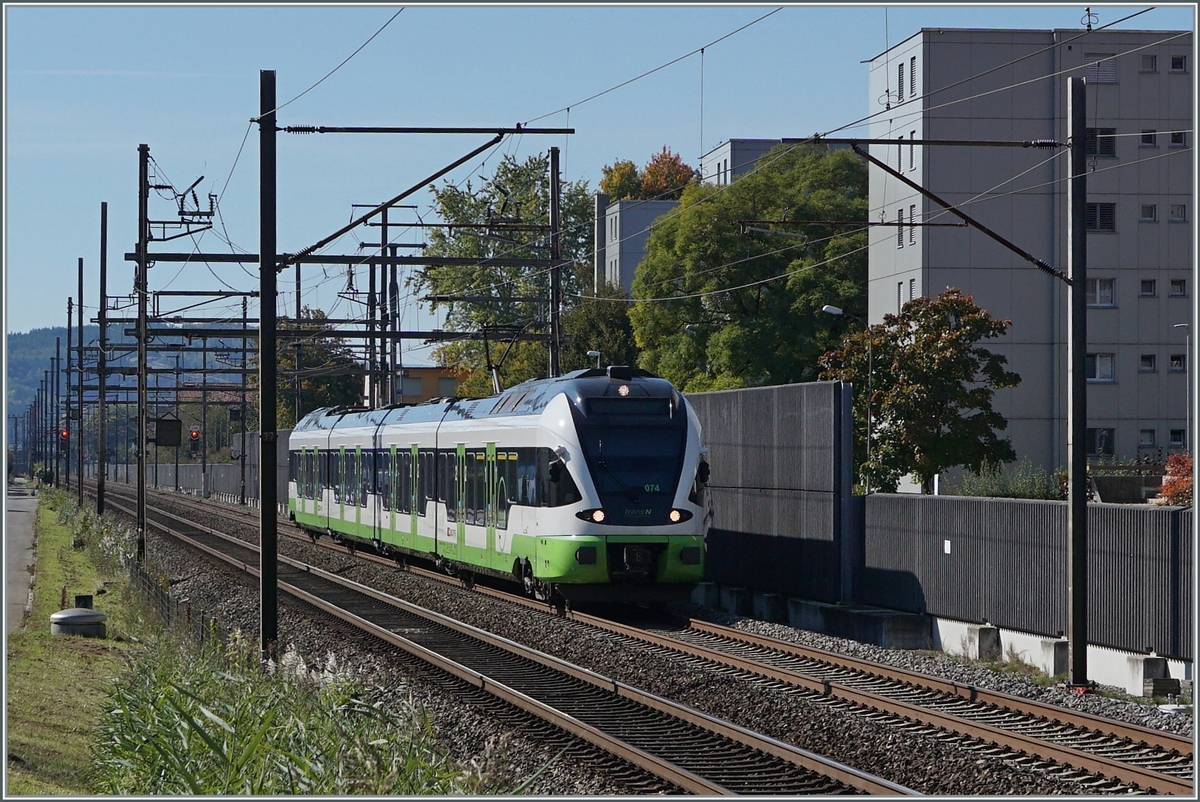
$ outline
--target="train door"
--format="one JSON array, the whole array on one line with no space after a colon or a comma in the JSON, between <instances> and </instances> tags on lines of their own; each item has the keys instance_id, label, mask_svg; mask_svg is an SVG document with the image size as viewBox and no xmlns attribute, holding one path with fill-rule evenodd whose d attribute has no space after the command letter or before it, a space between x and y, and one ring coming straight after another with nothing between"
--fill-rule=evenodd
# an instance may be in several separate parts
<instances>
[{"instance_id":1,"label":"train door","mask_svg":"<svg viewBox=\"0 0 1200 802\"><path fill-rule=\"evenodd\" d=\"M352 463L351 480L355 495L352 533L361 537L363 500L361 494L364 488L361 473L362 463L361 446L355 446L353 453L350 457Z\"/></svg>"},{"instance_id":2,"label":"train door","mask_svg":"<svg viewBox=\"0 0 1200 802\"><path fill-rule=\"evenodd\" d=\"M347 476L348 468L346 462L345 446L340 446L334 458L337 462L337 478L335 496L337 503L337 520L342 523L346 520Z\"/></svg>"},{"instance_id":3,"label":"train door","mask_svg":"<svg viewBox=\"0 0 1200 802\"><path fill-rule=\"evenodd\" d=\"M496 537L497 515L499 507L498 490L497 453L495 443L485 443L484 494L483 503L485 511L486 541L485 563L491 567L498 567L498 556L496 552Z\"/></svg>"},{"instance_id":4,"label":"train door","mask_svg":"<svg viewBox=\"0 0 1200 802\"><path fill-rule=\"evenodd\" d=\"M457 443L456 448L455 462L456 468L454 475L455 489L455 548L454 559L460 559L465 541L467 494L466 443Z\"/></svg>"},{"instance_id":5,"label":"train door","mask_svg":"<svg viewBox=\"0 0 1200 802\"><path fill-rule=\"evenodd\" d=\"M408 510L410 511L409 522L411 537L407 544L415 548L417 543L419 512L419 503L423 503L423 495L420 483L421 479L419 469L419 446L416 442L410 445L410 461L408 467L410 480L408 484L409 500Z\"/></svg>"},{"instance_id":6,"label":"train door","mask_svg":"<svg viewBox=\"0 0 1200 802\"><path fill-rule=\"evenodd\" d=\"M386 453L387 457L384 469L386 473L386 483L387 502L385 506L387 513L387 529L389 533L389 542L399 543L399 537L396 529L399 470L397 459L397 449L395 445L390 445Z\"/></svg>"}]
</instances>

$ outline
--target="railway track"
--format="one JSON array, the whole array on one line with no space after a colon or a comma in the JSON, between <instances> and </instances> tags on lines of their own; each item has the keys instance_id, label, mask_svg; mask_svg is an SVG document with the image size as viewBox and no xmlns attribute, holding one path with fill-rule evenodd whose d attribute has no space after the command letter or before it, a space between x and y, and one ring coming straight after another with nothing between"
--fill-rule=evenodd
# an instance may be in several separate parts
<instances>
[{"instance_id":1,"label":"railway track","mask_svg":"<svg viewBox=\"0 0 1200 802\"><path fill-rule=\"evenodd\" d=\"M992 754L1004 749L1010 759L1070 775L1075 771L1106 779L1096 786L1113 792L1119 786L1161 793L1192 795L1194 766L1192 740L1177 735L1106 719L1073 710L767 638L700 621L675 624L632 625L573 611L569 617L582 624L597 627L689 660L722 667L773 682L780 682L827 703L905 728L950 734L962 740L965 747ZM207 503L204 509L243 523L253 516ZM479 591L504 596L508 601L545 609L545 605L484 587ZM445 575L420 571L445 582ZM291 536L308 538L295 531Z\"/></svg>"},{"instance_id":2,"label":"railway track","mask_svg":"<svg viewBox=\"0 0 1200 802\"><path fill-rule=\"evenodd\" d=\"M707 794L913 794L908 789L632 687L295 560L279 558L279 590L454 677L473 690L488 693L658 777L684 792ZM154 508L147 513L147 525L178 538L239 570L257 576L258 552L251 544Z\"/></svg>"}]
</instances>

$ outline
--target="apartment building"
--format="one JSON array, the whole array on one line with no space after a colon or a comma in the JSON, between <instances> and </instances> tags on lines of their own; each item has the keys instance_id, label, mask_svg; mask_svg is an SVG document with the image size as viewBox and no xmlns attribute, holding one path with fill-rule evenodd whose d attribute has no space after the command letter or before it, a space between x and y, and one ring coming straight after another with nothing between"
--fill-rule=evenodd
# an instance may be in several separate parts
<instances>
[{"instance_id":1,"label":"apartment building","mask_svg":"<svg viewBox=\"0 0 1200 802\"><path fill-rule=\"evenodd\" d=\"M870 138L896 142L870 148L873 155L1033 255L1065 271L1067 264L1067 183L1069 165L1067 148L921 146L913 140L1067 140L1067 77L1085 77L1089 159L1087 221L1088 279L1088 449L1091 461L1159 456L1189 446L1188 381L1192 331L1194 178L1193 36L1186 31L974 30L926 28L869 61ZM1023 380L1017 388L997 392L995 406L1006 418L1017 457L1051 469L1066 464L1066 286L978 231L960 226L941 206L873 165L869 179L872 219L895 224L871 227L869 259L869 318L875 324L910 299L959 287L995 316L1013 320L1005 339L983 344L1003 354Z\"/></svg>"}]
</instances>

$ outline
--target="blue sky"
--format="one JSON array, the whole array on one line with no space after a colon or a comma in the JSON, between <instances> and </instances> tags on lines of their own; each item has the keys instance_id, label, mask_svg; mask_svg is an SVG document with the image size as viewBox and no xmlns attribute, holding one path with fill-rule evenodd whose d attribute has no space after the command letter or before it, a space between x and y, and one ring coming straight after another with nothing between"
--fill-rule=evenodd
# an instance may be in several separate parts
<instances>
[{"instance_id":1,"label":"blue sky","mask_svg":"<svg viewBox=\"0 0 1200 802\"><path fill-rule=\"evenodd\" d=\"M497 149L448 175L456 182L488 174L503 152L522 159L554 144L561 149L564 178L598 184L603 166L623 157L641 164L665 145L696 166L702 153L730 138L788 137L835 130L872 112L865 61L924 27L1083 28L1084 6L896 6L735 6L410 6L333 75L279 111L279 125L511 126L569 107L532 125L576 128L575 135L510 137ZM6 331L65 325L67 297L76 294L77 260L84 257L86 318L97 315L100 203L107 200L109 213L108 295L131 294L133 267L122 258L136 242L137 146L145 142L164 177L181 190L203 175L197 192L218 194L225 236L243 250L258 252L258 127L245 134L258 109L259 69L276 69L280 104L309 89L377 32L402 7L394 5L322 6L8 6L4 8L4 254ZM385 201L486 141L484 136L279 135L279 251L290 252L312 244L351 221L351 204ZM162 265L150 270L150 290L258 289L252 268ZM305 268L303 301L345 317L358 310L332 306L346 279L335 269ZM1193 6L1160 6L1119 27L1157 30L1193 29ZM580 101L713 42L777 9L777 13L673 65L586 103ZM1149 7L1092 5L1097 26ZM411 302L402 321L407 329L436 323ZM211 232L197 239L201 251L227 251L229 246ZM294 309L293 273L281 274L282 305ZM171 217L171 203L153 198L151 218ZM332 252L354 253L354 233L332 246ZM430 194L423 190L412 196L427 221ZM410 365L428 353L411 343Z\"/></svg>"}]
</instances>

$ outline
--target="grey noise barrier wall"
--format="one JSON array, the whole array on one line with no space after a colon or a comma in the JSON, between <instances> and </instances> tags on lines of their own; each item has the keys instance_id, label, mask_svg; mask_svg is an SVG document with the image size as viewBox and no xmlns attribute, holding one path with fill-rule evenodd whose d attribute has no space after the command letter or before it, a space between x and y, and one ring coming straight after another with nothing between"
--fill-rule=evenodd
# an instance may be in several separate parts
<instances>
[{"instance_id":1,"label":"grey noise barrier wall","mask_svg":"<svg viewBox=\"0 0 1200 802\"><path fill-rule=\"evenodd\" d=\"M850 385L842 382L818 382L687 395L701 422L711 470L706 503L711 518L707 544L707 574L712 581L828 602L848 601L854 558L851 532L850 421Z\"/></svg>"}]
</instances>

